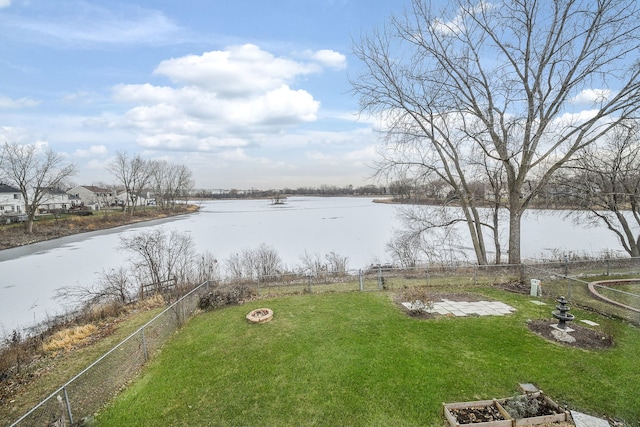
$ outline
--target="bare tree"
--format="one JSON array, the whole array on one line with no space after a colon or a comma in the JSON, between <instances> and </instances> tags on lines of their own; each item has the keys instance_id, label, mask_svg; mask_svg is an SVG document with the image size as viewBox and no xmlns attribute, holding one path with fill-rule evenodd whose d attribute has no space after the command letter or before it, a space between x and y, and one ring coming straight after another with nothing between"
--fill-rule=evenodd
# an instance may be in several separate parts
<instances>
[{"instance_id":1,"label":"bare tree","mask_svg":"<svg viewBox=\"0 0 640 427\"><path fill-rule=\"evenodd\" d=\"M128 236L122 236L119 248L131 252L133 256L130 261L141 285L150 285L155 290L162 290L164 284L170 281L184 283L192 280L193 268L196 256L192 239L188 234L180 233L175 230L167 231L161 228L141 232Z\"/></svg>"},{"instance_id":2,"label":"bare tree","mask_svg":"<svg viewBox=\"0 0 640 427\"><path fill-rule=\"evenodd\" d=\"M35 145L24 145L6 142L3 147L0 163L0 169L1 177L19 189L22 196L27 216L26 229L27 233L33 233L33 222L43 198L49 190L58 188L69 178L75 174L76 169L74 164L66 162L63 156L49 149L42 150Z\"/></svg>"},{"instance_id":3,"label":"bare tree","mask_svg":"<svg viewBox=\"0 0 640 427\"><path fill-rule=\"evenodd\" d=\"M241 279L246 277L246 274L244 266L242 257L240 253L235 252L230 255L225 261L225 269L228 276L234 279Z\"/></svg>"},{"instance_id":4,"label":"bare tree","mask_svg":"<svg viewBox=\"0 0 640 427\"><path fill-rule=\"evenodd\" d=\"M130 271L124 265L117 268L109 270L103 270L100 274L97 282L93 283L88 286L83 286L79 285L62 288L56 291L56 298L61 299L68 303L71 299L83 303L87 306L98 304L113 302L120 304L125 304L131 302L135 293L135 284Z\"/></svg>"},{"instance_id":5,"label":"bare tree","mask_svg":"<svg viewBox=\"0 0 640 427\"><path fill-rule=\"evenodd\" d=\"M605 225L618 239L626 252L633 257L640 257L640 234L637 230L640 226L640 127L636 121L625 126L619 126L607 136L602 144L583 149L567 171L557 183L565 198L580 209L573 209L570 215L578 222L595 226Z\"/></svg>"},{"instance_id":6,"label":"bare tree","mask_svg":"<svg viewBox=\"0 0 640 427\"><path fill-rule=\"evenodd\" d=\"M468 192L467 158L473 147L503 166L506 185L506 206L509 212L509 263L519 263L521 255L521 218L533 199L554 173L581 149L596 141L618 123L636 115L640 105L640 68L637 58L640 35L639 4L632 0L585 0L476 2L471 0L453 0L439 13L434 13L426 0L413 0L411 9L401 17L391 17L389 26L362 39L355 47L355 54L365 63L365 70L353 83L363 111L382 116L388 136L388 144L382 167L411 168L415 175L435 172L453 186L459 199L479 263L486 262L481 226ZM588 101L583 114L576 110L577 103Z\"/></svg>"},{"instance_id":7,"label":"bare tree","mask_svg":"<svg viewBox=\"0 0 640 427\"><path fill-rule=\"evenodd\" d=\"M401 231L396 231L393 238L387 243L386 248L390 254L394 263L398 263L403 268L412 268L417 266L420 262L422 249L421 238L423 236L410 233L406 233Z\"/></svg>"},{"instance_id":8,"label":"bare tree","mask_svg":"<svg viewBox=\"0 0 640 427\"><path fill-rule=\"evenodd\" d=\"M177 189L173 203L175 204L179 198L183 199L185 204L188 202L195 185L192 172L186 165L177 165L176 182L176 189Z\"/></svg>"},{"instance_id":9,"label":"bare tree","mask_svg":"<svg viewBox=\"0 0 640 427\"><path fill-rule=\"evenodd\" d=\"M218 261L214 255L211 252L207 251L199 255L196 266L196 271L197 283L202 283L208 280L218 280L220 275L219 270L219 266Z\"/></svg>"},{"instance_id":10,"label":"bare tree","mask_svg":"<svg viewBox=\"0 0 640 427\"><path fill-rule=\"evenodd\" d=\"M116 152L116 156L106 168L118 181L123 187L127 197L126 204L131 216L133 216L138 202L139 193L147 186L150 180L150 169L149 162L143 159L138 155L131 157L125 152Z\"/></svg>"},{"instance_id":11,"label":"bare tree","mask_svg":"<svg viewBox=\"0 0 640 427\"><path fill-rule=\"evenodd\" d=\"M387 250L395 261L404 265L408 265L426 260L430 263L452 264L457 260L466 259L470 256L467 251L476 249L464 247L461 226L467 224L461 210L446 206L430 206L426 208L422 206L404 206L400 211L400 218L402 226L400 230L395 230L394 236L387 244Z\"/></svg>"},{"instance_id":12,"label":"bare tree","mask_svg":"<svg viewBox=\"0 0 640 427\"><path fill-rule=\"evenodd\" d=\"M319 253L310 254L305 250L304 254L300 257L301 265L301 270L306 274L311 274L316 275L323 271L328 270L326 265Z\"/></svg>"},{"instance_id":13,"label":"bare tree","mask_svg":"<svg viewBox=\"0 0 640 427\"><path fill-rule=\"evenodd\" d=\"M333 250L325 255L325 258L327 262L327 267L328 271L333 273L344 274L347 272L348 262L348 257L340 255Z\"/></svg>"},{"instance_id":14,"label":"bare tree","mask_svg":"<svg viewBox=\"0 0 640 427\"><path fill-rule=\"evenodd\" d=\"M151 178L151 185L154 192L157 205L163 208L174 207L180 197L188 197L189 193L193 186L192 172L187 166L174 164L161 160L163 161L154 161L150 162L149 167Z\"/></svg>"},{"instance_id":15,"label":"bare tree","mask_svg":"<svg viewBox=\"0 0 640 427\"><path fill-rule=\"evenodd\" d=\"M245 251L245 262L253 277L263 277L274 276L278 274L282 271L282 260L276 249L263 243L257 248Z\"/></svg>"},{"instance_id":16,"label":"bare tree","mask_svg":"<svg viewBox=\"0 0 640 427\"><path fill-rule=\"evenodd\" d=\"M231 254L225 263L227 272L231 277L238 279L244 278L249 279L254 279L262 277L274 276L282 272L283 269L281 257L274 248L263 243L258 248L247 248L238 253Z\"/></svg>"}]
</instances>

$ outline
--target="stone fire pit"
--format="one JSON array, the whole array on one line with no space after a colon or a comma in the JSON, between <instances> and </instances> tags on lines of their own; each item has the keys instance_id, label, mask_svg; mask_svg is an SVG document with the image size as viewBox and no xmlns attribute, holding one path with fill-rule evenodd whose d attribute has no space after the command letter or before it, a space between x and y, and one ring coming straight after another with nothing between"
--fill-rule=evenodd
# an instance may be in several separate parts
<instances>
[{"instance_id":1,"label":"stone fire pit","mask_svg":"<svg viewBox=\"0 0 640 427\"><path fill-rule=\"evenodd\" d=\"M253 310L247 314L246 318L249 322L254 323L264 323L270 321L273 317L273 311L268 308L261 308Z\"/></svg>"}]
</instances>

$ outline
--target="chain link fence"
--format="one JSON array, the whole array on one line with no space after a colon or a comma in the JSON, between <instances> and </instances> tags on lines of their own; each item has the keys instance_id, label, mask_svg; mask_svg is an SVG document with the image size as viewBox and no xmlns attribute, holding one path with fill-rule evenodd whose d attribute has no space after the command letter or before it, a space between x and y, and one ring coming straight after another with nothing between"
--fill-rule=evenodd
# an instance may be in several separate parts
<instances>
[{"instance_id":1,"label":"chain link fence","mask_svg":"<svg viewBox=\"0 0 640 427\"><path fill-rule=\"evenodd\" d=\"M361 291L395 290L410 287L423 286L464 287L470 285L486 285L518 281L520 276L520 265L481 266L470 264L460 264L456 265L446 265L400 268L387 265L374 265L366 269L337 272L322 271L304 274L292 273L264 276L248 282L249 286L253 287L255 293L260 296L274 296L290 294Z\"/></svg>"},{"instance_id":2,"label":"chain link fence","mask_svg":"<svg viewBox=\"0 0 640 427\"><path fill-rule=\"evenodd\" d=\"M133 378L143 365L154 355L173 333L183 325L186 319L193 315L198 308L201 294L209 291L210 285L208 281L195 288L172 304L58 389L10 426L61 426L82 425L83 421L94 414Z\"/></svg>"},{"instance_id":3,"label":"chain link fence","mask_svg":"<svg viewBox=\"0 0 640 427\"><path fill-rule=\"evenodd\" d=\"M588 286L593 280L636 278L640 275L640 258L587 261L571 261L530 265L513 265L481 266L469 264L407 268L395 268L391 266L375 265L363 270L351 270L340 272L319 271L312 274L282 274L242 280L227 279L203 283L178 300L54 392L10 426L81 425L81 421L92 416L119 391L126 386L128 382L183 323L197 311L202 297L220 288L248 287L255 296L264 297L311 293L397 290L421 286L450 291L468 289L470 285L496 285L527 293L532 279L540 293L535 296L552 300L565 295L571 304L640 324L640 285L629 284L623 290L606 284L596 285L601 296L594 295ZM627 304L627 308L607 302L603 297Z\"/></svg>"}]
</instances>

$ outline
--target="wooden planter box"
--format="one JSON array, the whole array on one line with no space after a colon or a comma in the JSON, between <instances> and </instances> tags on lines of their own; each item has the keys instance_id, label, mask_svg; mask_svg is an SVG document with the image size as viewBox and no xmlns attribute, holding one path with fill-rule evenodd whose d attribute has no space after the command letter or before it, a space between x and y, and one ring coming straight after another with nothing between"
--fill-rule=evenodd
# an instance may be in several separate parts
<instances>
[{"instance_id":1,"label":"wooden planter box","mask_svg":"<svg viewBox=\"0 0 640 427\"><path fill-rule=\"evenodd\" d=\"M535 392L524 396L535 398L542 397L547 405L553 408L558 412L557 414L545 415L532 417L513 419L513 426L518 426L537 425L547 423L565 421L569 421L569 413L561 408L552 400L541 392ZM503 405L512 398L504 398L496 401L496 404L506 412Z\"/></svg>"},{"instance_id":2,"label":"wooden planter box","mask_svg":"<svg viewBox=\"0 0 640 427\"><path fill-rule=\"evenodd\" d=\"M566 421L570 420L569 413L561 408L552 400L541 392L524 395L525 396L535 398L542 397L547 405L555 409L559 413L555 414L513 419L505 409L503 405L512 398L497 399L471 402L463 402L443 404L444 416L452 427L461 427L465 426L474 427L507 427L537 425L554 422ZM505 419L485 422L466 423L460 424L452 411L457 409L478 408L487 407L490 406L495 406L499 412Z\"/></svg>"},{"instance_id":3,"label":"wooden planter box","mask_svg":"<svg viewBox=\"0 0 640 427\"><path fill-rule=\"evenodd\" d=\"M448 403L450 404L443 403L443 410L446 418L452 427L470 426L477 427L512 427L513 420L511 418L501 405L500 406L495 399L493 400L468 402ZM460 424L451 410L473 408L484 408L490 406L495 406L498 411L505 419L485 422L467 423Z\"/></svg>"}]
</instances>

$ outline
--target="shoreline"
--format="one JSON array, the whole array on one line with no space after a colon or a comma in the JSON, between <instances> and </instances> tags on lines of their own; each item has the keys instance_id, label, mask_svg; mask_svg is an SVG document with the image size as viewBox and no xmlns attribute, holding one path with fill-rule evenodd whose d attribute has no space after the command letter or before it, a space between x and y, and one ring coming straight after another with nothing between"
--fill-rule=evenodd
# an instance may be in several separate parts
<instances>
[{"instance_id":1,"label":"shoreline","mask_svg":"<svg viewBox=\"0 0 640 427\"><path fill-rule=\"evenodd\" d=\"M39 243L52 241L58 239L86 233L104 231L151 221L168 219L179 216L199 212L199 206L192 204L177 209L167 210L139 211L132 217L126 213L109 211L106 215L99 211L95 215L81 217L71 216L61 219L48 218L36 220L34 224L34 232L30 234L26 233L22 224L7 225L0 227L0 263L6 258L2 256L6 251L26 248Z\"/></svg>"}]
</instances>

